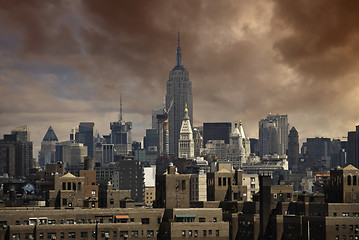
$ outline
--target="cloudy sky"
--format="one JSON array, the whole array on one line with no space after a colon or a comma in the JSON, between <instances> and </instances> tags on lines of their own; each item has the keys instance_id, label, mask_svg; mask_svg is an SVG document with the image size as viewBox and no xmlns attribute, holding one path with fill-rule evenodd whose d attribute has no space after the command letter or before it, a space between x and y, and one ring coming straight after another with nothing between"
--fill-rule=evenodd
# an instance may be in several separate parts
<instances>
[{"instance_id":1,"label":"cloudy sky","mask_svg":"<svg viewBox=\"0 0 359 240\"><path fill-rule=\"evenodd\" d=\"M343 137L359 123L359 113L357 105L359 98L359 1L320 0L278 1L258 0L249 1L227 0L176 0L100 1L96 0L66 1L21 0L17 1L0 1L0 136L21 125L29 125L36 152L49 125L53 127L60 141L67 140L71 129L83 121L94 121L96 129L102 134L109 134L109 123L118 119L120 92L123 96L124 120L133 122L133 133L135 140L141 140L145 130L151 126L151 110L160 106L163 102L169 72L174 65L177 40L177 27L180 26L183 63L189 72L193 87L194 103L194 122L196 126L204 122L241 120L249 137L258 137L258 121L270 113L288 114L290 125L296 127L302 140L307 137L321 136L334 138Z\"/></svg>"}]
</instances>

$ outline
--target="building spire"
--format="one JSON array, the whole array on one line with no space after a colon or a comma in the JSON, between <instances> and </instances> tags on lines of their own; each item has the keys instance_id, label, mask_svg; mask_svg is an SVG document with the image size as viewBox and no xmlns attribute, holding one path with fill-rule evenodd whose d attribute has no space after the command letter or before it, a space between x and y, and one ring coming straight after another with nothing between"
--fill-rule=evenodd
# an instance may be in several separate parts
<instances>
[{"instance_id":1,"label":"building spire","mask_svg":"<svg viewBox=\"0 0 359 240\"><path fill-rule=\"evenodd\" d=\"M120 94L120 109L119 122L122 122L123 118L122 105L122 94Z\"/></svg>"},{"instance_id":2,"label":"building spire","mask_svg":"<svg viewBox=\"0 0 359 240\"><path fill-rule=\"evenodd\" d=\"M179 26L178 29L178 40L177 55L177 64L175 65L179 66L182 66L181 52L180 43L180 35Z\"/></svg>"}]
</instances>

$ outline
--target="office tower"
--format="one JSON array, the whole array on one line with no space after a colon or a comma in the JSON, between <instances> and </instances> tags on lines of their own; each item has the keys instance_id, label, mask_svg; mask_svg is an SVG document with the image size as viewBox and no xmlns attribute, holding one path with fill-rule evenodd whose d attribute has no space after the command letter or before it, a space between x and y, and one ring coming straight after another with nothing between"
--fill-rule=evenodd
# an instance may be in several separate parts
<instances>
[{"instance_id":1,"label":"office tower","mask_svg":"<svg viewBox=\"0 0 359 240\"><path fill-rule=\"evenodd\" d=\"M123 120L122 105L122 99L121 97L120 104L120 112L119 121L110 123L111 135L111 142L115 147L116 155L126 156L130 155L130 153L132 149L132 139L131 135L132 129L132 122L126 122Z\"/></svg>"},{"instance_id":2,"label":"office tower","mask_svg":"<svg viewBox=\"0 0 359 240\"><path fill-rule=\"evenodd\" d=\"M189 116L188 113L188 109L185 105L184 116L181 127L180 132L180 136L178 149L178 157L181 158L194 158L194 145L193 134Z\"/></svg>"},{"instance_id":3,"label":"office tower","mask_svg":"<svg viewBox=\"0 0 359 240\"><path fill-rule=\"evenodd\" d=\"M10 176L14 176L15 174L15 144L14 144L11 142L7 142L3 140L1 140L0 143L0 175L8 174Z\"/></svg>"},{"instance_id":4,"label":"office tower","mask_svg":"<svg viewBox=\"0 0 359 240\"><path fill-rule=\"evenodd\" d=\"M81 122L79 126L79 130L77 134L76 132L76 136L75 139L77 143L83 143L84 146L87 146L87 155L93 157L94 157L94 123L92 122Z\"/></svg>"},{"instance_id":5,"label":"office tower","mask_svg":"<svg viewBox=\"0 0 359 240\"><path fill-rule=\"evenodd\" d=\"M188 113L190 120L191 126L193 126L193 106L192 85L189 80L189 76L188 72L183 65L182 62L179 31L178 34L177 61L174 68L170 71L169 75L169 79L167 83L166 105L166 109L170 109L170 107L173 103L172 109L168 112L169 116L168 120L169 126L169 140L170 154L174 156L178 156L178 147L179 135L182 121L184 114L185 104L187 104L188 109Z\"/></svg>"},{"instance_id":6,"label":"office tower","mask_svg":"<svg viewBox=\"0 0 359 240\"><path fill-rule=\"evenodd\" d=\"M56 143L55 161L59 162L63 162L64 166L66 167L69 165L75 166L84 163L84 158L87 156L88 152L87 146L83 146L85 145L81 143L77 143L70 141L63 141L65 142L60 142Z\"/></svg>"},{"instance_id":7,"label":"office tower","mask_svg":"<svg viewBox=\"0 0 359 240\"><path fill-rule=\"evenodd\" d=\"M314 138L307 138L307 140L305 144L306 153L308 156L309 165L313 166L323 167L327 169L330 169L331 156L332 152L332 148L331 139L329 138L318 137Z\"/></svg>"},{"instance_id":8,"label":"office tower","mask_svg":"<svg viewBox=\"0 0 359 240\"><path fill-rule=\"evenodd\" d=\"M266 120L261 120L259 123L259 144L260 156L264 156L264 155L277 153L278 155L278 129L277 125L275 121L264 119Z\"/></svg>"},{"instance_id":9,"label":"office tower","mask_svg":"<svg viewBox=\"0 0 359 240\"><path fill-rule=\"evenodd\" d=\"M260 155L259 150L259 139L252 138L248 139L250 140L250 145L251 153L256 154L254 155L258 156Z\"/></svg>"},{"instance_id":10,"label":"office tower","mask_svg":"<svg viewBox=\"0 0 359 240\"><path fill-rule=\"evenodd\" d=\"M163 112L163 108L165 107L161 106L163 107L157 108L152 110L152 129L156 129L158 128L158 124L157 115L164 113Z\"/></svg>"},{"instance_id":11,"label":"office tower","mask_svg":"<svg viewBox=\"0 0 359 240\"><path fill-rule=\"evenodd\" d=\"M58 142L58 139L52 127L50 126L45 135L41 144L41 148L39 156L39 165L42 166L47 166L45 165L49 163L55 161L56 143Z\"/></svg>"},{"instance_id":12,"label":"office tower","mask_svg":"<svg viewBox=\"0 0 359 240\"><path fill-rule=\"evenodd\" d=\"M232 124L229 122L214 122L212 123L204 123L203 126L203 146L205 147L209 140L224 140L225 144L229 144L229 138L232 128Z\"/></svg>"},{"instance_id":13,"label":"office tower","mask_svg":"<svg viewBox=\"0 0 359 240\"><path fill-rule=\"evenodd\" d=\"M347 163L352 165L358 168L359 166L359 125L357 126L356 127L356 131L352 131L348 132L348 139L346 149L347 147Z\"/></svg>"},{"instance_id":14,"label":"office tower","mask_svg":"<svg viewBox=\"0 0 359 240\"><path fill-rule=\"evenodd\" d=\"M295 127L292 127L288 136L288 157L289 169L295 171L293 172L297 172L298 171L299 155L299 138L297 130L296 131Z\"/></svg>"},{"instance_id":15,"label":"office tower","mask_svg":"<svg viewBox=\"0 0 359 240\"><path fill-rule=\"evenodd\" d=\"M34 166L33 151L33 143L29 141L30 139L30 132L28 126L22 126L16 128L9 134L4 134L4 140L1 141L1 148L0 148L2 152L0 161L2 166L7 166L7 174L17 177L23 177L29 175L30 171ZM15 149L15 156L14 154Z\"/></svg>"},{"instance_id":16,"label":"office tower","mask_svg":"<svg viewBox=\"0 0 359 240\"><path fill-rule=\"evenodd\" d=\"M152 147L152 149L155 148L156 154L157 154L158 137L158 133L157 129L146 129L146 135L144 139L144 147L146 151L149 151L149 148Z\"/></svg>"},{"instance_id":17,"label":"office tower","mask_svg":"<svg viewBox=\"0 0 359 240\"><path fill-rule=\"evenodd\" d=\"M276 153L280 155L286 154L286 151L288 147L288 115L273 115L269 114L265 119L260 120L259 125L259 130L260 152L261 156L267 154L271 154Z\"/></svg>"},{"instance_id":18,"label":"office tower","mask_svg":"<svg viewBox=\"0 0 359 240\"><path fill-rule=\"evenodd\" d=\"M30 133L29 128L26 124L26 126L21 126L16 128L11 131L11 134L16 136L16 141L25 142L30 142Z\"/></svg>"}]
</instances>

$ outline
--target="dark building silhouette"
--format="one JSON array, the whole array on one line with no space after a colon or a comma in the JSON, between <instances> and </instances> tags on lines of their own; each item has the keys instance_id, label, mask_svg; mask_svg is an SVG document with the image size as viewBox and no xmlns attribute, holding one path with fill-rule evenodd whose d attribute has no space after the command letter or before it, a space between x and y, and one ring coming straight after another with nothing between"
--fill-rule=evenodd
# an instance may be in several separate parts
<instances>
[{"instance_id":1,"label":"dark building silhouette","mask_svg":"<svg viewBox=\"0 0 359 240\"><path fill-rule=\"evenodd\" d=\"M232 130L232 126L230 122L214 122L212 123L204 123L203 126L203 146L205 147L209 140L224 140L226 144L229 144L229 137Z\"/></svg>"},{"instance_id":2,"label":"dark building silhouette","mask_svg":"<svg viewBox=\"0 0 359 240\"><path fill-rule=\"evenodd\" d=\"M33 143L29 141L30 132L28 126L22 126L12 130L12 134L5 134L4 139L0 141L0 148L1 152L0 159L0 165L5 167L1 171L15 177L23 177L29 175L31 170L34 166L33 151Z\"/></svg>"},{"instance_id":3,"label":"dark building silhouette","mask_svg":"<svg viewBox=\"0 0 359 240\"><path fill-rule=\"evenodd\" d=\"M92 122L81 122L79 126L79 131L80 132L76 133L76 142L79 143L83 143L85 147L86 146L87 146L88 156L94 157L94 123Z\"/></svg>"},{"instance_id":4,"label":"dark building silhouette","mask_svg":"<svg viewBox=\"0 0 359 240\"><path fill-rule=\"evenodd\" d=\"M288 157L289 169L294 171L297 172L298 170L299 152L299 138L297 130L296 131L295 127L292 127L288 136L288 154L287 152Z\"/></svg>"},{"instance_id":5,"label":"dark building silhouette","mask_svg":"<svg viewBox=\"0 0 359 240\"><path fill-rule=\"evenodd\" d=\"M347 150L347 163L350 164L351 164L356 167L359 167L359 125L357 126L356 127L356 131L354 131L348 132L348 139L346 148Z\"/></svg>"},{"instance_id":6,"label":"dark building silhouette","mask_svg":"<svg viewBox=\"0 0 359 240\"><path fill-rule=\"evenodd\" d=\"M182 60L180 44L180 37L178 31L178 36L177 59L175 67L170 71L169 75L169 79L167 82L166 109L170 109L171 104L172 106L168 116L169 138L169 148L170 155L178 156L178 145L180 130L184 114L185 105L187 104L188 112L190 118L191 126L193 126L193 106L192 85L189 80L189 76L188 72L182 64Z\"/></svg>"}]
</instances>

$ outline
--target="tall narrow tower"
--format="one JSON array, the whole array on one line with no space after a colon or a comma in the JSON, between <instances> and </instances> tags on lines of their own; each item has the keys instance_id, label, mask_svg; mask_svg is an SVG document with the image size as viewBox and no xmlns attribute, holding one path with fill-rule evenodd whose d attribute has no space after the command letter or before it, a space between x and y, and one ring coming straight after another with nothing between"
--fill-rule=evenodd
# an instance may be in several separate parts
<instances>
[{"instance_id":1,"label":"tall narrow tower","mask_svg":"<svg viewBox=\"0 0 359 240\"><path fill-rule=\"evenodd\" d=\"M192 128L190 123L190 119L188 115L188 111L187 106L184 111L184 115L185 115L183 119L181 128L180 132L179 147L178 145L179 151L178 157L181 158L194 158L194 144Z\"/></svg>"},{"instance_id":2,"label":"tall narrow tower","mask_svg":"<svg viewBox=\"0 0 359 240\"><path fill-rule=\"evenodd\" d=\"M171 111L169 111L169 118L168 122L169 130L169 137L170 155L178 156L178 143L179 141L181 124L184 116L185 105L187 102L188 113L190 120L191 126L193 126L193 106L192 85L189 80L189 76L188 72L184 67L182 63L181 51L180 44L180 34L178 30L178 42L176 64L169 74L169 79L167 82L166 109L169 109L173 100L173 105Z\"/></svg>"}]
</instances>

